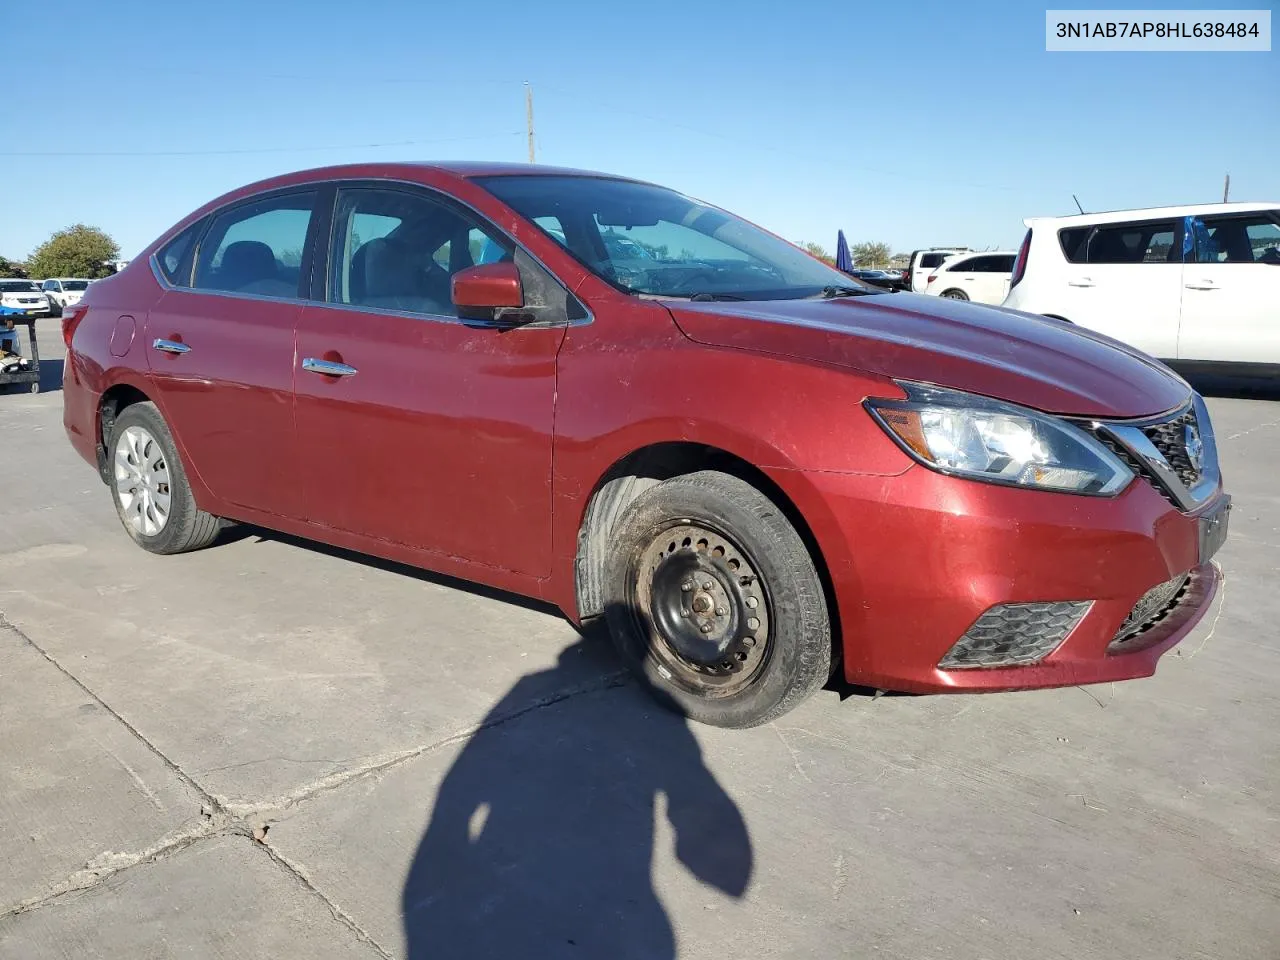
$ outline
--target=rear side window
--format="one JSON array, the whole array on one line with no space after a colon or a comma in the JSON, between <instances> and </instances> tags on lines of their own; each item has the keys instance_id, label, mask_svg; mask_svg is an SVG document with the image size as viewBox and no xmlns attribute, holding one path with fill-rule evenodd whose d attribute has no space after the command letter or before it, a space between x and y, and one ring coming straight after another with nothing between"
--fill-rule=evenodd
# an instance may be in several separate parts
<instances>
[{"instance_id":1,"label":"rear side window","mask_svg":"<svg viewBox=\"0 0 1280 960\"><path fill-rule=\"evenodd\" d=\"M1203 263L1267 263L1280 265L1280 225L1266 212L1244 216L1226 217L1207 217L1203 219L1203 230L1197 230L1197 261Z\"/></svg>"},{"instance_id":2,"label":"rear side window","mask_svg":"<svg viewBox=\"0 0 1280 960\"><path fill-rule=\"evenodd\" d=\"M316 195L314 189L250 202L217 215L201 243L197 258L194 286L199 289L230 292L277 298L300 298L301 268Z\"/></svg>"},{"instance_id":3,"label":"rear side window","mask_svg":"<svg viewBox=\"0 0 1280 960\"><path fill-rule=\"evenodd\" d=\"M1178 233L1176 222L1129 223L1100 226L1095 229L1088 241L1086 262L1092 264L1121 264L1181 262L1181 249L1174 244Z\"/></svg>"},{"instance_id":4,"label":"rear side window","mask_svg":"<svg viewBox=\"0 0 1280 960\"><path fill-rule=\"evenodd\" d=\"M1092 229L1088 226L1063 229L1059 231L1059 241L1066 260L1071 263L1086 263L1086 242Z\"/></svg>"},{"instance_id":5,"label":"rear side window","mask_svg":"<svg viewBox=\"0 0 1280 960\"><path fill-rule=\"evenodd\" d=\"M191 257L194 243L204 225L203 220L185 229L162 248L156 256L160 271L168 282L176 286L190 287Z\"/></svg>"}]
</instances>

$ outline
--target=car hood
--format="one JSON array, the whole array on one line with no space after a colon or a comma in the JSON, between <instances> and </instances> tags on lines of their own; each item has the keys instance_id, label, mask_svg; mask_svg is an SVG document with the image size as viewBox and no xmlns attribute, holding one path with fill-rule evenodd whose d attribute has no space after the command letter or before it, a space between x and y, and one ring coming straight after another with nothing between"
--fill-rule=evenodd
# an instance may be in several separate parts
<instances>
[{"instance_id":1,"label":"car hood","mask_svg":"<svg viewBox=\"0 0 1280 960\"><path fill-rule=\"evenodd\" d=\"M1005 309L914 294L901 293L826 300L789 300L749 302L666 302L679 328L690 339L707 345L732 347L840 365L895 379L925 382L975 393L1053 413L1103 418L1133 418L1165 412L1182 404L1191 392L1186 382L1157 361L1121 343L1071 324Z\"/></svg>"}]
</instances>

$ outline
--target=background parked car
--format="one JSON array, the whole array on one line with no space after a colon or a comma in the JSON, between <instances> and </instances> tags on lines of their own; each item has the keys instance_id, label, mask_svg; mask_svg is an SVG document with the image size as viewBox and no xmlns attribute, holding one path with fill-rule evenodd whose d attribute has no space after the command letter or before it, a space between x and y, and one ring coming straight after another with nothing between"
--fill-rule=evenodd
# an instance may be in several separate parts
<instances>
[{"instance_id":1,"label":"background parked car","mask_svg":"<svg viewBox=\"0 0 1280 960\"><path fill-rule=\"evenodd\" d=\"M0 305L18 309L29 316L43 317L51 314L50 301L34 281L17 279L0 279Z\"/></svg>"},{"instance_id":2,"label":"background parked car","mask_svg":"<svg viewBox=\"0 0 1280 960\"><path fill-rule=\"evenodd\" d=\"M1012 251L996 251L979 254L958 255L950 257L936 270L927 277L924 292L952 299L965 300L988 304L1001 304L1008 292L1016 253Z\"/></svg>"},{"instance_id":3,"label":"background parked car","mask_svg":"<svg viewBox=\"0 0 1280 960\"><path fill-rule=\"evenodd\" d=\"M43 281L42 289L49 300L51 307L55 314L60 314L63 309L79 302L91 281L84 278L51 278Z\"/></svg>"},{"instance_id":4,"label":"background parked car","mask_svg":"<svg viewBox=\"0 0 1280 960\"><path fill-rule=\"evenodd\" d=\"M969 248L961 247L941 247L913 251L905 273L905 289L914 292L924 292L928 275L939 267L949 255L966 252Z\"/></svg>"},{"instance_id":5,"label":"background parked car","mask_svg":"<svg viewBox=\"0 0 1280 960\"><path fill-rule=\"evenodd\" d=\"M854 277L874 286L890 290L902 290L902 281L900 275L896 277L888 271L868 268L856 268L848 273Z\"/></svg>"},{"instance_id":6,"label":"background parked car","mask_svg":"<svg viewBox=\"0 0 1280 960\"><path fill-rule=\"evenodd\" d=\"M1209 204L1121 211L1056 218L1030 218L1005 305L1020 310L1057 317L1095 329L1162 359L1228 366L1221 372L1249 373L1246 367L1280 369L1280 202Z\"/></svg>"}]
</instances>

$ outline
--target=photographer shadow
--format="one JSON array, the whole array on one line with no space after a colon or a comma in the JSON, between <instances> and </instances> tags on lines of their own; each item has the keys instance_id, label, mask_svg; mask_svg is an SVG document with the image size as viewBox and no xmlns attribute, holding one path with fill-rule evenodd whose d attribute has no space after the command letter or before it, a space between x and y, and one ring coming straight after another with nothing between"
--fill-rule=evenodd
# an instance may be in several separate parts
<instances>
[{"instance_id":1,"label":"photographer shadow","mask_svg":"<svg viewBox=\"0 0 1280 960\"><path fill-rule=\"evenodd\" d=\"M596 641L580 641L564 651L555 667L523 677L493 706L482 729L468 740L442 782L403 889L402 908L409 959L590 957L665 960L677 957L675 933L651 878L658 819L664 817L675 835L675 856L699 881L735 898L745 895L752 873L752 848L743 815L706 765L686 720L656 704L636 683L607 682L618 667ZM565 691L547 702L547 689Z\"/></svg>"}]
</instances>

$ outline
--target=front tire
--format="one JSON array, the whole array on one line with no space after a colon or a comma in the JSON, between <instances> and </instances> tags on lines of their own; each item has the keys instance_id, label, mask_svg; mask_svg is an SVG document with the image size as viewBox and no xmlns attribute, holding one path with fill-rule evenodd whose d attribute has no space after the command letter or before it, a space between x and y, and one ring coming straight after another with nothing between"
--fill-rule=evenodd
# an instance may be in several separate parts
<instances>
[{"instance_id":1,"label":"front tire","mask_svg":"<svg viewBox=\"0 0 1280 960\"><path fill-rule=\"evenodd\" d=\"M774 503L745 481L719 472L703 471L667 480L644 491L627 508L610 536L615 548L608 561L605 587L606 615L612 638L622 658L661 701L691 719L722 727L742 728L765 724L793 708L824 684L832 671L832 637L825 596L814 562L799 535Z\"/></svg>"},{"instance_id":2,"label":"front tire","mask_svg":"<svg viewBox=\"0 0 1280 960\"><path fill-rule=\"evenodd\" d=\"M941 295L944 298L963 301L969 300L969 298L963 290L953 288L943 292Z\"/></svg>"},{"instance_id":3,"label":"front tire","mask_svg":"<svg viewBox=\"0 0 1280 960\"><path fill-rule=\"evenodd\" d=\"M153 403L143 402L128 406L114 421L108 446L112 494L118 516L127 533L142 548L156 554L174 554L192 551L208 546L216 537L220 527L219 519L199 509L196 505L169 428Z\"/></svg>"}]
</instances>

